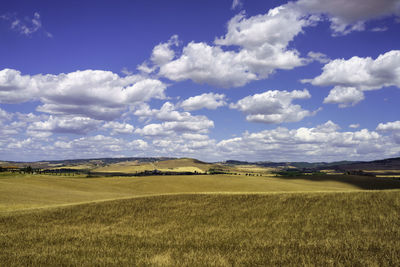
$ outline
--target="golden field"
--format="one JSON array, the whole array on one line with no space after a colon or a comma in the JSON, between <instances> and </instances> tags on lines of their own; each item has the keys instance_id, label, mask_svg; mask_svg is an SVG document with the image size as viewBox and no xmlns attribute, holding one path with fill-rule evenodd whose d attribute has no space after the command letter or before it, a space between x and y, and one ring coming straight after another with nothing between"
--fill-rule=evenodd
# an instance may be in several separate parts
<instances>
[{"instance_id":1,"label":"golden field","mask_svg":"<svg viewBox=\"0 0 400 267\"><path fill-rule=\"evenodd\" d=\"M294 178L234 175L201 175L89 178L81 176L24 175L1 173L0 179L0 261L3 266L170 266L269 266L273 265L286 266L310 265L317 266L351 265L362 266L395 266L400 264L400 180L361 176L337 176L333 175L298 177Z\"/></svg>"}]
</instances>

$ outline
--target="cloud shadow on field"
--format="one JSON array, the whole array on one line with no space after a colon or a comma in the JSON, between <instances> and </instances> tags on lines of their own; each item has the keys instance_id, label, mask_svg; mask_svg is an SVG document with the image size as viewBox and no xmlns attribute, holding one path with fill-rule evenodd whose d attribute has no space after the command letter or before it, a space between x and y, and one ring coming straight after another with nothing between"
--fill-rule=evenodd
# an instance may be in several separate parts
<instances>
[{"instance_id":1,"label":"cloud shadow on field","mask_svg":"<svg viewBox=\"0 0 400 267\"><path fill-rule=\"evenodd\" d=\"M357 187L364 190L375 190L396 189L400 189L400 179L396 178L381 178L370 176L345 175L344 175L304 175L300 176L296 176L292 177L285 176L279 177L279 179L296 180L305 180L318 182L333 181L342 183L346 183Z\"/></svg>"}]
</instances>

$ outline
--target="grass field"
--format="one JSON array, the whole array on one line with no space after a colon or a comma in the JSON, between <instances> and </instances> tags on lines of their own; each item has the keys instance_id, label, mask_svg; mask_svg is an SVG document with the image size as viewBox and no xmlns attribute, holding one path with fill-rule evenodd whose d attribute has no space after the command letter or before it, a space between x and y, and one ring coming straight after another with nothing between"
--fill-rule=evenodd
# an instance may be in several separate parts
<instances>
[{"instance_id":1,"label":"grass field","mask_svg":"<svg viewBox=\"0 0 400 267\"><path fill-rule=\"evenodd\" d=\"M26 266L57 266L61 265L98 266L230 266L234 265L257 266L296 266L303 265L326 266L398 266L400 262L400 204L399 191L331 193L293 193L230 195L219 194L159 196L76 205L65 207L9 213L0 216L0 261L3 266L21 265Z\"/></svg>"},{"instance_id":2,"label":"grass field","mask_svg":"<svg viewBox=\"0 0 400 267\"><path fill-rule=\"evenodd\" d=\"M86 202L125 198L147 195L212 192L240 192L247 193L256 192L260 193L271 192L298 192L327 191L350 191L364 189L377 189L400 188L400 181L378 178L358 176L323 176L301 177L296 179L288 178L230 175L204 175L170 176L123 177L101 178L86 178L82 176L21 175L0 175L0 211L10 211L24 209L47 207Z\"/></svg>"},{"instance_id":3,"label":"grass field","mask_svg":"<svg viewBox=\"0 0 400 267\"><path fill-rule=\"evenodd\" d=\"M319 265L395 266L400 264L400 180L361 176L339 176L331 175L288 178L230 175L212 175L88 178L75 176L25 175L0 174L0 266L57 266L61 265L100 266L221 266L244 265L248 266L265 265Z\"/></svg>"}]
</instances>

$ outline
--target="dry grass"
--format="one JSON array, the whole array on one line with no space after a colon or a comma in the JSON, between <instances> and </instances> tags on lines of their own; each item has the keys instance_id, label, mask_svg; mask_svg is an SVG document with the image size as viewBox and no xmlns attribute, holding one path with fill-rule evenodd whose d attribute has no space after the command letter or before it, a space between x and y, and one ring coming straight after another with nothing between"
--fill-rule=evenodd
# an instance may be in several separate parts
<instances>
[{"instance_id":1,"label":"dry grass","mask_svg":"<svg viewBox=\"0 0 400 267\"><path fill-rule=\"evenodd\" d=\"M80 176L21 175L4 175L0 175L0 211L10 211L14 210L47 207L69 204L123 198L147 195L178 193L223 192L240 192L249 193L256 192L260 193L267 192L331 191L351 191L363 189L386 188L400 188L400 181L381 181L389 179L351 176L307 177L292 179L281 177L268 177L225 175L207 175L173 176L122 177L102 178L87 178Z\"/></svg>"},{"instance_id":2,"label":"dry grass","mask_svg":"<svg viewBox=\"0 0 400 267\"><path fill-rule=\"evenodd\" d=\"M209 266L400 266L400 190L390 191L331 193L283 193L260 195L229 195L219 194L160 196L86 204L59 208L0 214L0 263L5 266Z\"/></svg>"},{"instance_id":3,"label":"dry grass","mask_svg":"<svg viewBox=\"0 0 400 267\"><path fill-rule=\"evenodd\" d=\"M118 172L133 173L146 171L150 171L155 169L154 165L150 163L138 163L138 161L126 161L128 162L123 162L111 164L103 167L99 167L92 170L98 172Z\"/></svg>"},{"instance_id":4,"label":"dry grass","mask_svg":"<svg viewBox=\"0 0 400 267\"><path fill-rule=\"evenodd\" d=\"M194 168L198 170L201 170L201 172L205 172L209 170L211 168L215 167L215 164L210 164L199 161L194 159L186 158L183 158L179 159L171 160L155 162L154 164L157 168L158 169L167 169L172 170L182 168Z\"/></svg>"},{"instance_id":5,"label":"dry grass","mask_svg":"<svg viewBox=\"0 0 400 267\"><path fill-rule=\"evenodd\" d=\"M277 171L277 168L265 167L263 167L255 165L236 165L235 167L238 171L245 172L261 173L265 174L269 174L274 171Z\"/></svg>"},{"instance_id":6,"label":"dry grass","mask_svg":"<svg viewBox=\"0 0 400 267\"><path fill-rule=\"evenodd\" d=\"M124 162L113 164L107 166L94 169L93 171L98 172L118 172L133 173L147 171L152 171L156 169L162 171L187 172L193 172L204 173L206 172L215 165L201 162L193 159L185 158L180 159L176 159L172 160L160 161L149 163L139 163L136 161Z\"/></svg>"}]
</instances>

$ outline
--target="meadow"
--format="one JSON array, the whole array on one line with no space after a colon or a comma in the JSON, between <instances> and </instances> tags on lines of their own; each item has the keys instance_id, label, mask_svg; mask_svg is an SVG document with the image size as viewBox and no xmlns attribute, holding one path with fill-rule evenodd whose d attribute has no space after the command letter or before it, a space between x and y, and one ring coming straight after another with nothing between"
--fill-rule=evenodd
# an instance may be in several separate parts
<instances>
[{"instance_id":1,"label":"meadow","mask_svg":"<svg viewBox=\"0 0 400 267\"><path fill-rule=\"evenodd\" d=\"M92 178L42 175L4 175L0 176L0 259L2 266L68 266L72 265L89 266L221 266L244 265L248 266L267 265L322 265L395 266L400 264L400 180L355 176L335 176L331 175L293 178L233 175L211 175Z\"/></svg>"}]
</instances>

